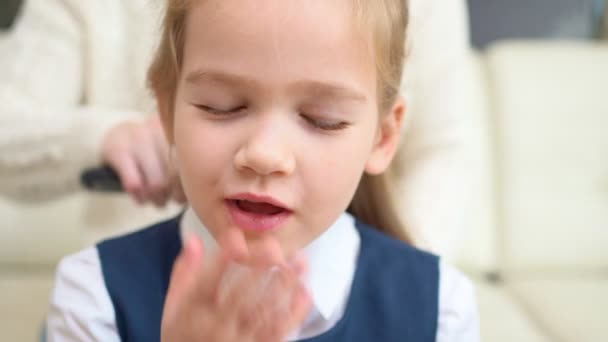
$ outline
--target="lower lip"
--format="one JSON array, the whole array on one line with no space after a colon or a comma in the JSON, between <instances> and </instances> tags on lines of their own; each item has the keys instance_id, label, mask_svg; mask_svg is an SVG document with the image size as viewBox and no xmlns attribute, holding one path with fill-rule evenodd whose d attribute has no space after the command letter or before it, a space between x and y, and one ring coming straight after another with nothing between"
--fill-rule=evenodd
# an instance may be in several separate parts
<instances>
[{"instance_id":1,"label":"lower lip","mask_svg":"<svg viewBox=\"0 0 608 342\"><path fill-rule=\"evenodd\" d=\"M226 204L228 208L234 224L243 230L247 231L261 233L276 230L291 214L291 212L287 210L274 215L258 214L245 211L239 208L235 202L231 200L226 200Z\"/></svg>"}]
</instances>

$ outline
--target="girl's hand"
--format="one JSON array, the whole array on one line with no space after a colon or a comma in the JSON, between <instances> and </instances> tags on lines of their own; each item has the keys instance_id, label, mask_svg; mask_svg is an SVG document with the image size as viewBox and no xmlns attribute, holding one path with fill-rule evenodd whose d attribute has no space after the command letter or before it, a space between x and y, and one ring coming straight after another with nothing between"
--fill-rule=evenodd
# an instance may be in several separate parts
<instances>
[{"instance_id":1,"label":"girl's hand","mask_svg":"<svg viewBox=\"0 0 608 342\"><path fill-rule=\"evenodd\" d=\"M123 188L139 205L150 201L159 207L165 206L170 199L184 203L185 199L178 176L169 161L169 149L158 114L142 122L123 122L113 127L105 136L102 147L102 155L103 161L113 168L119 175Z\"/></svg>"},{"instance_id":2,"label":"girl's hand","mask_svg":"<svg viewBox=\"0 0 608 342\"><path fill-rule=\"evenodd\" d=\"M166 342L276 342L283 341L288 334L302 323L310 308L310 300L307 292L298 279L304 271L304 265L301 260L288 265L283 261L277 243L270 238L264 239L254 246L238 252L224 252L212 261L206 255L203 263L203 249L201 241L196 237L192 237L185 245L174 266L162 318L161 341ZM235 257L248 263L248 268L233 265ZM270 265L277 265L270 270Z\"/></svg>"}]
</instances>

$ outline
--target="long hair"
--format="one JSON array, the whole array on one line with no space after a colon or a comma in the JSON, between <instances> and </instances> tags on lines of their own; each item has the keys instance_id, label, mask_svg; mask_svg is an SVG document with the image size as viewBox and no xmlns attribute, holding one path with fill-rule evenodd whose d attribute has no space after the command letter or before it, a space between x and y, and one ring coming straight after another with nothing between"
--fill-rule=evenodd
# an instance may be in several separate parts
<instances>
[{"instance_id":1,"label":"long hair","mask_svg":"<svg viewBox=\"0 0 608 342\"><path fill-rule=\"evenodd\" d=\"M408 23L408 0L353 0L353 13L364 32L371 32L373 46L376 56L376 63L379 117L382 118L391 109L399 94L405 56L406 31ZM179 76L181 71L185 36L184 32L188 9L192 0L167 0L167 6L163 22L162 38L155 57L148 73L148 82L158 99L163 98L159 103L164 104L167 108L159 108L161 112L172 116ZM393 203L390 187L389 172L378 176L364 175L348 208L348 212L364 222L373 226L389 235L412 244L412 238L400 222Z\"/></svg>"}]
</instances>

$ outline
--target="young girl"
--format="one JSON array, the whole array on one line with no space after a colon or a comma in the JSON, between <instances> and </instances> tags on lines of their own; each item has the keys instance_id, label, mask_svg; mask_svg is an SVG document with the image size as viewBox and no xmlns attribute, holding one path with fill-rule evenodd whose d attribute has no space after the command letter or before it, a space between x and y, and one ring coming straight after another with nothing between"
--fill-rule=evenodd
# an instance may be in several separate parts
<instances>
[{"instance_id":1,"label":"young girl","mask_svg":"<svg viewBox=\"0 0 608 342\"><path fill-rule=\"evenodd\" d=\"M406 105L398 95L403 63L407 12L406 0L361 1L357 0L315 1L169 0L162 39L149 76L159 104L164 129L172 150L172 160L179 173L191 208L179 217L124 237L107 241L64 260L59 268L47 325L49 340L140 341L354 341L478 341L478 322L472 287L468 279L436 258L409 245L410 239L394 217L383 172L388 168L396 150Z\"/></svg>"}]
</instances>

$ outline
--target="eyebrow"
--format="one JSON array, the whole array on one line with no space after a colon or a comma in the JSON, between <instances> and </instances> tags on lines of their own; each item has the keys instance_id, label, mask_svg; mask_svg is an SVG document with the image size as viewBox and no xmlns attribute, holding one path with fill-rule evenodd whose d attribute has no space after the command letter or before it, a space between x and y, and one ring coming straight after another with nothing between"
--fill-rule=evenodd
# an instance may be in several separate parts
<instances>
[{"instance_id":1,"label":"eyebrow","mask_svg":"<svg viewBox=\"0 0 608 342\"><path fill-rule=\"evenodd\" d=\"M337 83L325 82L314 80L307 80L303 79L295 82L289 85L290 90L298 92L307 92L319 97L338 98L360 102L367 102L367 96L363 93L344 85ZM195 84L207 81L222 83L231 86L240 86L261 88L261 82L255 79L239 75L216 71L211 71L195 70L188 73L185 79L187 83Z\"/></svg>"},{"instance_id":2,"label":"eyebrow","mask_svg":"<svg viewBox=\"0 0 608 342\"><path fill-rule=\"evenodd\" d=\"M209 81L220 83L224 83L230 85L242 85L259 86L259 82L254 79L233 74L226 73L222 72L212 71L195 70L189 73L188 73L185 79L187 83L191 83L194 84L202 82Z\"/></svg>"},{"instance_id":3,"label":"eyebrow","mask_svg":"<svg viewBox=\"0 0 608 342\"><path fill-rule=\"evenodd\" d=\"M292 84L293 88L305 92L311 93L315 96L322 97L337 98L359 102L366 102L367 98L363 93L342 85L340 84L306 80L302 80Z\"/></svg>"}]
</instances>

